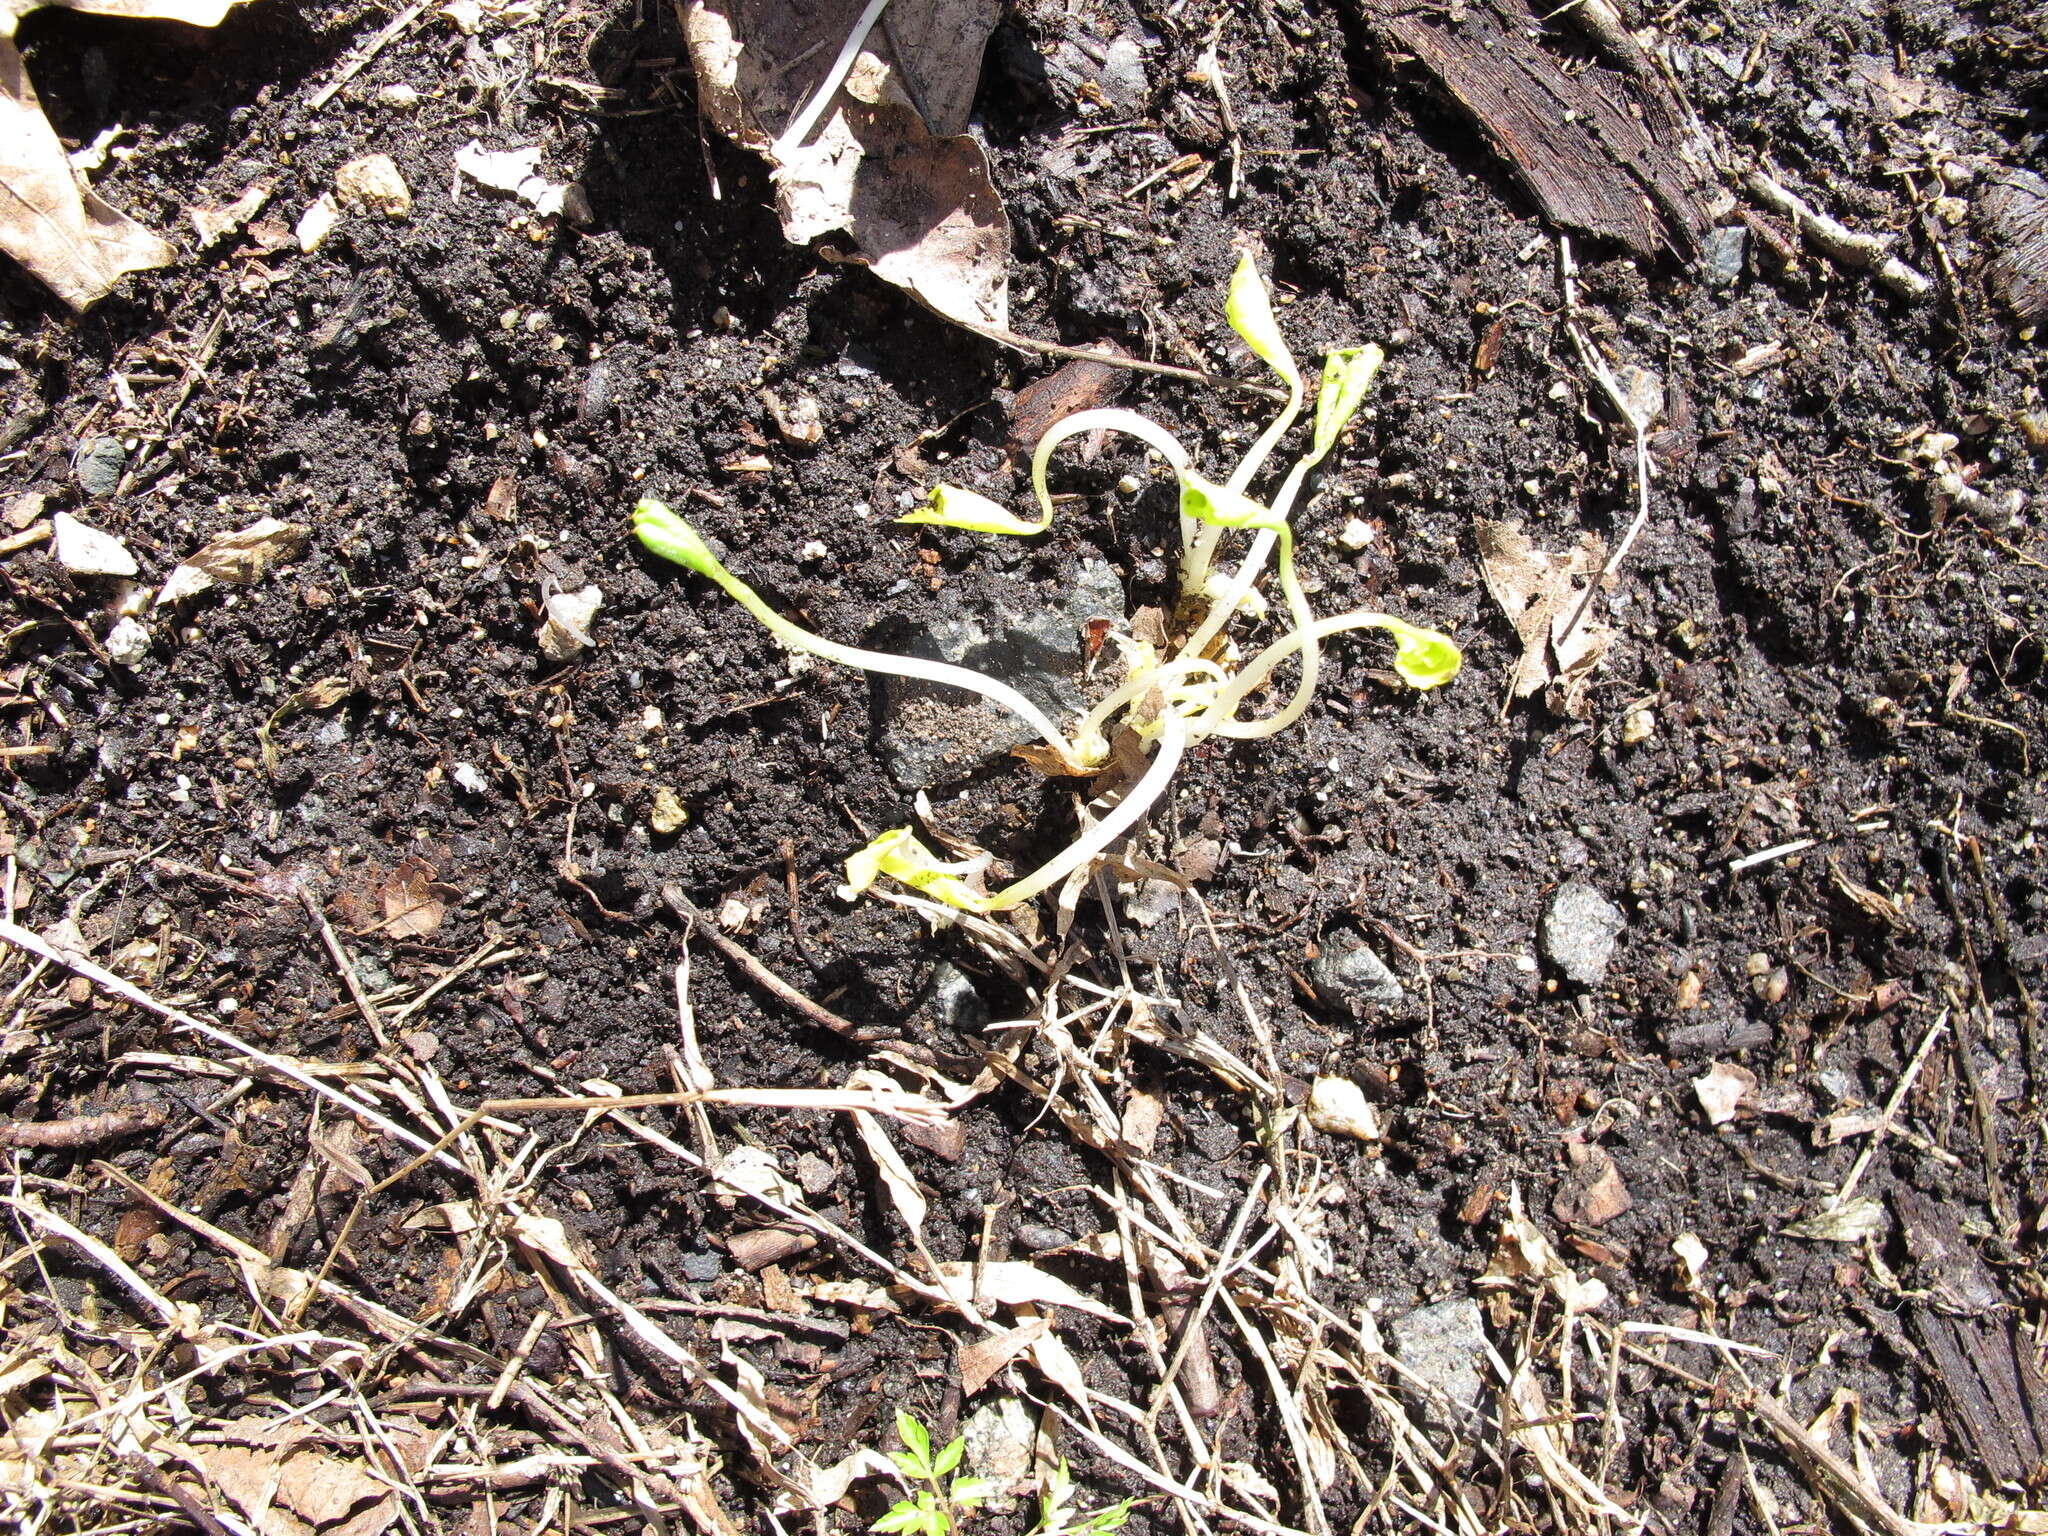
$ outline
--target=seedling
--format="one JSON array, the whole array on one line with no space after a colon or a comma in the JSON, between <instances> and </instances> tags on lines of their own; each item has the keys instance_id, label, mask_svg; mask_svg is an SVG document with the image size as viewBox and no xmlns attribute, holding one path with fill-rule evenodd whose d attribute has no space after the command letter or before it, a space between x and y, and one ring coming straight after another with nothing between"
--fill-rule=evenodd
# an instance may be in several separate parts
<instances>
[{"instance_id":1,"label":"seedling","mask_svg":"<svg viewBox=\"0 0 2048 1536\"><path fill-rule=\"evenodd\" d=\"M962 1516L971 1514L999 1490L992 1480L957 1474L965 1449L965 1437L956 1437L934 1455L928 1430L916 1417L899 1407L895 1418L905 1450L889 1455L911 1496L896 1503L870 1528L876 1533L899 1533L903 1536L947 1536L956 1529Z\"/></svg>"},{"instance_id":2,"label":"seedling","mask_svg":"<svg viewBox=\"0 0 2048 1536\"><path fill-rule=\"evenodd\" d=\"M1030 471L1038 517L1025 519L978 493L942 483L924 506L898 521L1000 536L1029 537L1049 529L1054 509L1046 475L1052 453L1068 438L1100 430L1134 436L1164 460L1178 483L1181 540L1179 632L1166 649L1120 634L1124 680L1066 730L1005 681L960 666L858 649L813 634L780 615L722 563L688 523L658 501L642 500L631 522L645 548L711 578L789 648L855 668L976 692L1027 722L1043 742L1019 751L1051 774L1092 776L1116 761L1136 769L1119 799L1041 868L992 893L982 883L989 855L942 861L907 826L885 832L847 861L847 892L858 894L884 875L954 907L979 913L1011 908L1088 871L1158 801L1190 746L1213 737L1250 741L1274 735L1298 721L1315 694L1322 643L1342 632L1377 627L1394 640L1394 671L1417 690L1437 688L1455 676L1463 657L1449 637L1383 613L1361 610L1317 619L1297 576L1291 514L1308 476L1329 454L1361 405L1384 358L1378 346L1344 348L1327 355L1316 398L1310 444L1266 503L1253 498L1250 487L1305 407L1305 383L1274 318L1266 288L1248 256L1233 275L1225 309L1231 326L1286 385L1286 403L1222 484L1203 476L1179 441L1154 421L1127 409L1087 410L1065 418L1039 440ZM1271 560L1290 627L1247 660L1225 631L1234 619L1266 612L1256 589ZM1271 714L1246 717L1245 708L1284 662L1298 658L1299 673L1288 701ZM1252 536L1234 573L1217 566L1224 539L1238 533Z\"/></svg>"},{"instance_id":3,"label":"seedling","mask_svg":"<svg viewBox=\"0 0 2048 1536\"><path fill-rule=\"evenodd\" d=\"M898 1408L895 1420L906 1450L889 1455L909 1493L870 1527L872 1531L892 1536L947 1536L999 1491L993 1480L957 1474L965 1449L964 1437L955 1438L934 1455L928 1430L913 1414ZM1075 1486L1064 1456L1040 1495L1040 1518L1030 1536L1111 1536L1125 1525L1134 1502L1128 1499L1089 1514L1075 1508Z\"/></svg>"}]
</instances>

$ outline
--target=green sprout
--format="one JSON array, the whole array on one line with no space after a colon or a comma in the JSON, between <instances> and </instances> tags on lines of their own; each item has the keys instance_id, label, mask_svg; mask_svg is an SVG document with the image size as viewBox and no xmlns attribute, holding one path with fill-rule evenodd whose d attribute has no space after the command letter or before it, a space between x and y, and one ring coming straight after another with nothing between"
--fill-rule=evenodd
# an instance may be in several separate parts
<instances>
[{"instance_id":1,"label":"green sprout","mask_svg":"<svg viewBox=\"0 0 2048 1536\"><path fill-rule=\"evenodd\" d=\"M994 1480L958 1474L965 1450L965 1437L957 1437L934 1455L928 1430L913 1414L898 1408L895 1421L906 1450L889 1455L910 1496L896 1502L870 1529L885 1536L948 1536L1000 1490ZM1064 1456L1049 1476L1040 1499L1040 1517L1030 1536L1111 1536L1125 1525L1135 1501L1128 1499L1085 1515L1075 1507L1075 1484Z\"/></svg>"},{"instance_id":2,"label":"green sprout","mask_svg":"<svg viewBox=\"0 0 2048 1536\"><path fill-rule=\"evenodd\" d=\"M788 647L849 667L975 692L1026 721L1044 744L1024 751L1049 771L1074 776L1095 775L1111 764L1114 742L1125 733L1149 759L1112 805L1039 869L992 893L983 887L988 856L942 861L906 826L886 832L847 860L847 894L863 892L885 876L959 910L990 912L1013 908L1095 866L1164 793L1188 748L1212 737L1251 741L1274 735L1299 721L1315 695L1323 643L1339 633L1375 627L1392 637L1395 673L1419 691L1443 686L1458 672L1463 655L1448 636L1369 609L1316 618L1298 576L1291 516L1308 475L1328 456L1364 401L1384 357L1377 345L1339 349L1326 357L1317 393L1309 447L1266 502L1253 496L1250 486L1302 414L1307 387L1274 317L1267 289L1248 255L1234 272L1225 308L1230 325L1286 385L1286 404L1221 484L1203 476L1176 437L1148 418L1126 409L1091 409L1065 417L1039 439L1030 468L1037 519L1021 518L981 494L944 483L900 522L1024 538L1047 531L1055 511L1046 475L1053 451L1073 436L1106 430L1134 437L1164 460L1179 485L1181 633L1165 651L1132 636L1119 636L1126 676L1066 731L1008 683L965 667L849 647L809 632L780 615L721 562L689 524L658 501L643 500L633 513L632 528L646 549L713 580ZM1225 632L1234 619L1266 612L1256 589L1271 561L1289 628L1247 660ZM1244 710L1283 663L1299 658L1292 696L1272 713L1250 717ZM1218 568L1224 540L1234 534L1251 538L1234 572Z\"/></svg>"},{"instance_id":3,"label":"green sprout","mask_svg":"<svg viewBox=\"0 0 2048 1536\"><path fill-rule=\"evenodd\" d=\"M899 1533L903 1536L947 1536L959 1526L961 1516L972 1513L999 1491L993 1480L957 1474L965 1449L965 1437L956 1437L934 1456L928 1430L916 1417L899 1407L895 1421L906 1450L889 1455L911 1495L895 1504L870 1528L876 1533ZM947 1474L955 1474L948 1485Z\"/></svg>"}]
</instances>

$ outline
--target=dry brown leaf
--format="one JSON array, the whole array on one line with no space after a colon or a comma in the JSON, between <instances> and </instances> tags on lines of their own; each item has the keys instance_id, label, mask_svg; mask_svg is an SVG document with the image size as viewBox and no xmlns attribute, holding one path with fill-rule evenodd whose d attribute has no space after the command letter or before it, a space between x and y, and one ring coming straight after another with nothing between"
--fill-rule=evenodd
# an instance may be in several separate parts
<instances>
[{"instance_id":1,"label":"dry brown leaf","mask_svg":"<svg viewBox=\"0 0 2048 1536\"><path fill-rule=\"evenodd\" d=\"M266 517L239 530L212 539L173 570L154 600L158 608L200 594L217 584L250 585L262 577L272 566L295 559L305 548L309 534L305 526Z\"/></svg>"},{"instance_id":2,"label":"dry brown leaf","mask_svg":"<svg viewBox=\"0 0 2048 1536\"><path fill-rule=\"evenodd\" d=\"M953 1294L960 1294L954 1283L961 1287L981 1281L973 1299L977 1305L996 1301L1006 1305L1059 1305L1115 1322L1125 1322L1120 1314L1074 1289L1070 1285L1024 1261L1004 1261L987 1263L953 1262L939 1264L942 1280Z\"/></svg>"},{"instance_id":3,"label":"dry brown leaf","mask_svg":"<svg viewBox=\"0 0 2048 1536\"><path fill-rule=\"evenodd\" d=\"M1051 1329L1051 1321L1042 1315L1014 1328L981 1338L962 1346L959 1357L961 1390L964 1396L971 1398L982 1390L992 1378L1011 1362L1031 1349L1033 1344Z\"/></svg>"},{"instance_id":4,"label":"dry brown leaf","mask_svg":"<svg viewBox=\"0 0 2048 1536\"><path fill-rule=\"evenodd\" d=\"M370 1475L359 1462L335 1456L312 1442L318 1431L306 1426L288 1426L284 1429L251 1432L241 1444L201 1445L190 1450L209 1479L263 1536L377 1536L394 1522L398 1512L396 1494L388 1484Z\"/></svg>"},{"instance_id":5,"label":"dry brown leaf","mask_svg":"<svg viewBox=\"0 0 2048 1536\"><path fill-rule=\"evenodd\" d=\"M49 0L0 0L0 247L39 278L65 303L81 311L100 299L128 272L164 266L177 259L174 247L100 198L75 172L28 79L14 37L19 20ZM215 26L238 0L62 0L63 8L100 14L177 21L203 27Z\"/></svg>"},{"instance_id":6,"label":"dry brown leaf","mask_svg":"<svg viewBox=\"0 0 2048 1536\"><path fill-rule=\"evenodd\" d=\"M1006 327L1010 228L981 146L964 131L984 46L998 13L994 0L895 0L868 38L840 89L800 142L778 144L832 67L863 8L861 0L792 7L781 0L686 0L683 20L704 114L727 136L769 159L785 236L802 245L843 230L858 246L858 259L947 318L977 326Z\"/></svg>"},{"instance_id":7,"label":"dry brown leaf","mask_svg":"<svg viewBox=\"0 0 2048 1536\"><path fill-rule=\"evenodd\" d=\"M266 772L274 776L277 764L276 752L270 735L277 725L297 714L309 710L323 710L337 705L353 693L355 687L348 678L336 676L320 679L288 697L257 732Z\"/></svg>"},{"instance_id":8,"label":"dry brown leaf","mask_svg":"<svg viewBox=\"0 0 2048 1536\"><path fill-rule=\"evenodd\" d=\"M443 920L448 900L461 894L456 888L433 881L435 870L422 860L408 857L381 886L378 893L383 913L378 928L390 938L424 937L437 931Z\"/></svg>"},{"instance_id":9,"label":"dry brown leaf","mask_svg":"<svg viewBox=\"0 0 2048 1536\"><path fill-rule=\"evenodd\" d=\"M1612 627L1589 611L1574 625L1588 583L1597 579L1606 557L1606 543L1593 533L1583 534L1577 547L1566 556L1539 551L1517 524L1481 519L1475 523L1484 583L1513 626L1525 649L1513 673L1512 696L1520 699L1557 684L1549 701L1556 713L1583 718L1585 687L1613 641Z\"/></svg>"},{"instance_id":10,"label":"dry brown leaf","mask_svg":"<svg viewBox=\"0 0 2048 1536\"><path fill-rule=\"evenodd\" d=\"M1862 885L1845 875L1837 860L1829 859L1830 873L1838 890L1863 912L1887 926L1896 929L1904 929L1907 925L1903 911L1896 901L1869 887Z\"/></svg>"},{"instance_id":11,"label":"dry brown leaf","mask_svg":"<svg viewBox=\"0 0 2048 1536\"><path fill-rule=\"evenodd\" d=\"M1167 1105L1162 1097L1142 1088L1134 1088L1128 1096L1121 1115L1120 1134L1125 1143L1142 1156L1149 1157L1153 1154Z\"/></svg>"}]
</instances>

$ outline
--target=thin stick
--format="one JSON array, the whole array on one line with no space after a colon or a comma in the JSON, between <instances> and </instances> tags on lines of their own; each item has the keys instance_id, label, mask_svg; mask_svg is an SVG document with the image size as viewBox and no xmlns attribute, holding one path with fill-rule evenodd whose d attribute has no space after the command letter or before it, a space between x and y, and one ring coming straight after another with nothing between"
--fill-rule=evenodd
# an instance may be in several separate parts
<instances>
[{"instance_id":1,"label":"thin stick","mask_svg":"<svg viewBox=\"0 0 2048 1536\"><path fill-rule=\"evenodd\" d=\"M1561 645L1576 632L1598 592L1617 571L1646 524L1650 514L1649 488L1650 466L1647 444L1648 422L1635 411L1605 361L1581 331L1577 319L1576 269L1568 237L1559 237L1559 249L1566 329L1585 367L1601 387L1619 416L1632 432L1635 451L1635 473L1638 507L1636 516L1603 567L1597 579L1591 582L1562 634L1552 644Z\"/></svg>"},{"instance_id":2,"label":"thin stick","mask_svg":"<svg viewBox=\"0 0 2048 1536\"><path fill-rule=\"evenodd\" d=\"M1933 1046L1947 1024L1950 1010L1944 1009L1925 1033L1894 1088L1868 1139L1837 1192L1824 1202L1824 1209L1835 1210L1846 1204L1875 1154L1888 1134L1907 1094L1916 1080Z\"/></svg>"},{"instance_id":3,"label":"thin stick","mask_svg":"<svg viewBox=\"0 0 2048 1536\"><path fill-rule=\"evenodd\" d=\"M351 998L381 1048L388 1048L390 1043L381 1015L363 987L350 957L320 907L318 900L308 887L300 886L299 893L301 902L335 965L341 974Z\"/></svg>"},{"instance_id":4,"label":"thin stick","mask_svg":"<svg viewBox=\"0 0 2048 1536\"><path fill-rule=\"evenodd\" d=\"M333 79L314 93L307 102L313 112L322 111L338 92L380 54L393 41L418 21L433 0L418 0L372 37L362 50L339 69Z\"/></svg>"},{"instance_id":5,"label":"thin stick","mask_svg":"<svg viewBox=\"0 0 2048 1536\"><path fill-rule=\"evenodd\" d=\"M898 1031L871 1029L859 1026L810 999L768 968L727 935L673 883L661 888L661 897L674 914L698 931L712 946L762 988L824 1028L858 1042L901 1038Z\"/></svg>"}]
</instances>

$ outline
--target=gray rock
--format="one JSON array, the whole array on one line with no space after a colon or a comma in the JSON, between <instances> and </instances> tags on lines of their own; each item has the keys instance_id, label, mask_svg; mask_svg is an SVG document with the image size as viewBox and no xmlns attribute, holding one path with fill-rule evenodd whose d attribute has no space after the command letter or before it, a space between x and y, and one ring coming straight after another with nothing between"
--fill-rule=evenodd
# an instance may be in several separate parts
<instances>
[{"instance_id":1,"label":"gray rock","mask_svg":"<svg viewBox=\"0 0 2048 1536\"><path fill-rule=\"evenodd\" d=\"M939 1016L950 1029L965 1034L979 1034L992 1019L991 1010L968 975L948 960L935 967L932 979L932 989Z\"/></svg>"},{"instance_id":2,"label":"gray rock","mask_svg":"<svg viewBox=\"0 0 2048 1536\"><path fill-rule=\"evenodd\" d=\"M722 1271L723 1263L722 1256L715 1251L700 1249L684 1253L681 1260L681 1269L686 1278L695 1283L708 1283L717 1279Z\"/></svg>"},{"instance_id":3,"label":"gray rock","mask_svg":"<svg viewBox=\"0 0 2048 1536\"><path fill-rule=\"evenodd\" d=\"M1710 287L1720 288L1732 287L1741 277L1746 257L1748 231L1743 225L1718 227L1708 232L1702 243L1701 260L1703 274Z\"/></svg>"},{"instance_id":4,"label":"gray rock","mask_svg":"<svg viewBox=\"0 0 2048 1536\"><path fill-rule=\"evenodd\" d=\"M1019 1246L1030 1251L1039 1252L1068 1246L1073 1240L1066 1232L1040 1223L1023 1222L1015 1230L1015 1236Z\"/></svg>"},{"instance_id":5,"label":"gray rock","mask_svg":"<svg viewBox=\"0 0 2048 1536\"><path fill-rule=\"evenodd\" d=\"M1590 884L1581 880L1570 880L1554 891L1539 928L1539 946L1546 960L1571 981L1583 986L1596 986L1604 979L1616 942L1627 926L1624 914Z\"/></svg>"},{"instance_id":6,"label":"gray rock","mask_svg":"<svg viewBox=\"0 0 2048 1536\"><path fill-rule=\"evenodd\" d=\"M1463 1408L1477 1407L1486 1382L1480 1367L1487 1343L1479 1307L1470 1297L1457 1297L1417 1309L1394 1321L1389 1330L1392 1352L1411 1372L1440 1391L1453 1404ZM1446 1417L1433 1395L1425 1405L1425 1416L1438 1423Z\"/></svg>"},{"instance_id":7,"label":"gray rock","mask_svg":"<svg viewBox=\"0 0 2048 1536\"><path fill-rule=\"evenodd\" d=\"M1124 616L1124 594L1114 571L1104 562L1083 560L1062 606L1001 615L945 613L927 620L900 648L911 654L964 666L1007 681L1062 724L1083 710L1081 631L1089 620ZM904 788L922 788L959 781L989 761L1037 738L1029 726L1006 710L964 691L894 677L881 679L882 718L879 744L893 776Z\"/></svg>"},{"instance_id":8,"label":"gray rock","mask_svg":"<svg viewBox=\"0 0 2048 1536\"><path fill-rule=\"evenodd\" d=\"M81 491L89 498L99 499L111 496L117 488L128 463L128 454L118 439L110 436L102 436L90 440L81 447L74 461L74 473Z\"/></svg>"},{"instance_id":9,"label":"gray rock","mask_svg":"<svg viewBox=\"0 0 2048 1536\"><path fill-rule=\"evenodd\" d=\"M1354 1013L1367 1004L1388 1007L1402 1003L1406 993L1399 980L1363 938L1353 933L1338 933L1324 938L1319 956L1310 964L1310 979L1318 995L1332 1005L1346 1007Z\"/></svg>"}]
</instances>

